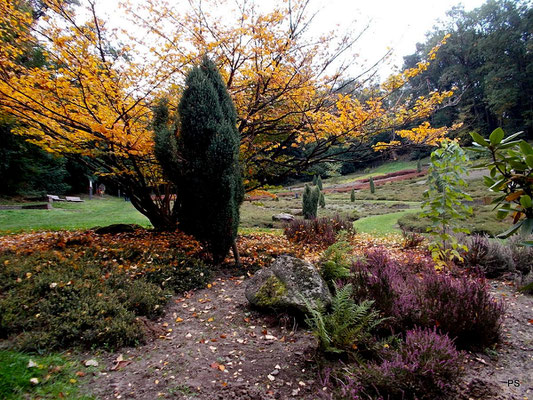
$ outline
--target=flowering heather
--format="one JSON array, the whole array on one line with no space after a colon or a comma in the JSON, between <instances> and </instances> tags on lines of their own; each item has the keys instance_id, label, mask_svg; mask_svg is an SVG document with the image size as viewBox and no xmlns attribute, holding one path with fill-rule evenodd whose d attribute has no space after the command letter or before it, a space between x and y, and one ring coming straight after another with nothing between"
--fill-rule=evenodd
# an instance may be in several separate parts
<instances>
[{"instance_id":1,"label":"flowering heather","mask_svg":"<svg viewBox=\"0 0 533 400\"><path fill-rule=\"evenodd\" d=\"M353 232L353 223L337 215L332 218L318 218L307 220L296 219L290 222L285 228L284 232L287 238L292 242L315 244L321 244L327 247L335 242L337 232L343 230Z\"/></svg>"},{"instance_id":2,"label":"flowering heather","mask_svg":"<svg viewBox=\"0 0 533 400\"><path fill-rule=\"evenodd\" d=\"M365 367L346 368L336 382L340 387L342 398L356 400L367 398L390 399L434 399L439 398L453 387L461 374L461 354L456 350L452 341L448 336L439 334L435 328L431 329L416 328L406 332L405 339L397 350L392 350L385 354L383 362L370 364ZM331 385L332 381L326 382Z\"/></svg>"},{"instance_id":3,"label":"flowering heather","mask_svg":"<svg viewBox=\"0 0 533 400\"><path fill-rule=\"evenodd\" d=\"M401 261L391 259L385 250L379 249L368 252L365 259L354 264L352 270L355 296L360 300L373 300L375 306L387 317L392 317L388 325L394 332L404 332L416 325L430 328L437 327L440 332L446 333L455 340L456 345L461 348L482 348L494 343L499 339L500 324L504 309L502 303L493 300L489 293L485 279L481 276L463 274L457 277L438 272L422 259L411 265L408 259Z\"/></svg>"}]
</instances>

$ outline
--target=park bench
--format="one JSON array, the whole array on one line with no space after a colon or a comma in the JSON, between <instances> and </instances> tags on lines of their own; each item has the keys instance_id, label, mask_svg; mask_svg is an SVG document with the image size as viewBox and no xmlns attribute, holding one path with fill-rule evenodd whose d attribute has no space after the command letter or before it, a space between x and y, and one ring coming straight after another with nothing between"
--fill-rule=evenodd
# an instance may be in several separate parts
<instances>
[{"instance_id":1,"label":"park bench","mask_svg":"<svg viewBox=\"0 0 533 400\"><path fill-rule=\"evenodd\" d=\"M66 196L65 198L67 202L84 202L84 200L83 200L79 197L70 196Z\"/></svg>"},{"instance_id":2,"label":"park bench","mask_svg":"<svg viewBox=\"0 0 533 400\"><path fill-rule=\"evenodd\" d=\"M59 196L55 195L47 195L48 201L48 202L61 201L65 201L65 199L61 199Z\"/></svg>"}]
</instances>

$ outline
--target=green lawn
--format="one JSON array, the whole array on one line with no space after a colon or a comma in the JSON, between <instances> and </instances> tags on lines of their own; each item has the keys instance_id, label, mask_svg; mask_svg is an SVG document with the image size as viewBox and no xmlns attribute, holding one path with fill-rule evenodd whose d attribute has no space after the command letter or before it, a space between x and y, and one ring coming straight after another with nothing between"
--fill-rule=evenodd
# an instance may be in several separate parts
<instances>
[{"instance_id":1,"label":"green lawn","mask_svg":"<svg viewBox=\"0 0 533 400\"><path fill-rule=\"evenodd\" d=\"M56 399L63 398L68 399L89 400L94 398L80 394L77 388L79 377L74 373L78 370L82 370L86 373L92 372L94 368L88 369L79 365L76 370L76 363L68 360L58 355L38 356L12 351L0 350L0 398L7 400L40 399Z\"/></svg>"},{"instance_id":2,"label":"green lawn","mask_svg":"<svg viewBox=\"0 0 533 400\"><path fill-rule=\"evenodd\" d=\"M14 233L23 231L88 229L97 226L104 226L117 223L138 224L142 226L151 227L149 220L135 209L130 203L116 197L106 196L102 198L95 197L91 200L86 199L83 203L54 202L52 210L0 210L0 233Z\"/></svg>"},{"instance_id":3,"label":"green lawn","mask_svg":"<svg viewBox=\"0 0 533 400\"><path fill-rule=\"evenodd\" d=\"M399 218L408 214L420 212L420 209L411 209L403 211L373 216L362 218L354 222L355 229L360 233L368 233L382 236L394 233L399 233L400 230L397 224Z\"/></svg>"}]
</instances>

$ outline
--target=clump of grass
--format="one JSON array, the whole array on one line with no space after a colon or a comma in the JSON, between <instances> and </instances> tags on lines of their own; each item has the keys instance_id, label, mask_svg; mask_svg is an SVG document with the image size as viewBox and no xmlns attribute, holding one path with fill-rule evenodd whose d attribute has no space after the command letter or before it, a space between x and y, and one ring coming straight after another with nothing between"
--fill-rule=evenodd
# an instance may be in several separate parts
<instances>
[{"instance_id":1,"label":"clump of grass","mask_svg":"<svg viewBox=\"0 0 533 400\"><path fill-rule=\"evenodd\" d=\"M58 355L40 356L5 350L0 350L0 398L7 400L24 399L56 399L63 398L85 400L90 400L94 398L79 393L77 380L80 378L76 375L75 364Z\"/></svg>"}]
</instances>

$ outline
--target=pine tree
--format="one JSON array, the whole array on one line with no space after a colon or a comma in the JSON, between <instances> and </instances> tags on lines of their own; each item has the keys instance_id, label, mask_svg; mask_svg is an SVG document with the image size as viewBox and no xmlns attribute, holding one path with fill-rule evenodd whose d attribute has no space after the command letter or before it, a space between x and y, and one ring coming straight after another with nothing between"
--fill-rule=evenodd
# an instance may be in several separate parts
<instances>
[{"instance_id":1,"label":"pine tree","mask_svg":"<svg viewBox=\"0 0 533 400\"><path fill-rule=\"evenodd\" d=\"M321 190L323 189L323 185L320 175L317 178L317 184L316 182L317 187Z\"/></svg>"},{"instance_id":2,"label":"pine tree","mask_svg":"<svg viewBox=\"0 0 533 400\"><path fill-rule=\"evenodd\" d=\"M222 262L232 246L238 263L238 256L235 243L239 221L239 207L243 200L244 194L238 159L240 138L236 126L236 111L221 77L212 61L204 57L200 66L195 66L188 74L185 88L178 109L180 117L180 128L177 145L180 155L184 160L183 166L180 172L178 197L179 201L179 228L185 232L191 234L206 244L216 264Z\"/></svg>"},{"instance_id":3,"label":"pine tree","mask_svg":"<svg viewBox=\"0 0 533 400\"><path fill-rule=\"evenodd\" d=\"M369 181L370 191L373 195L375 192L375 186L373 178L374 177L370 177Z\"/></svg>"},{"instance_id":4,"label":"pine tree","mask_svg":"<svg viewBox=\"0 0 533 400\"><path fill-rule=\"evenodd\" d=\"M350 195L350 201L353 202L355 201L355 191L356 190L352 189Z\"/></svg>"},{"instance_id":5,"label":"pine tree","mask_svg":"<svg viewBox=\"0 0 533 400\"><path fill-rule=\"evenodd\" d=\"M317 175L314 175L313 178L312 183L315 187L317 184Z\"/></svg>"},{"instance_id":6,"label":"pine tree","mask_svg":"<svg viewBox=\"0 0 533 400\"><path fill-rule=\"evenodd\" d=\"M321 191L319 199L319 204L321 208L325 208L326 203L325 202L325 197L323 193Z\"/></svg>"},{"instance_id":7,"label":"pine tree","mask_svg":"<svg viewBox=\"0 0 533 400\"><path fill-rule=\"evenodd\" d=\"M422 170L422 168L421 159L418 159L417 162L417 171L419 174Z\"/></svg>"}]
</instances>

